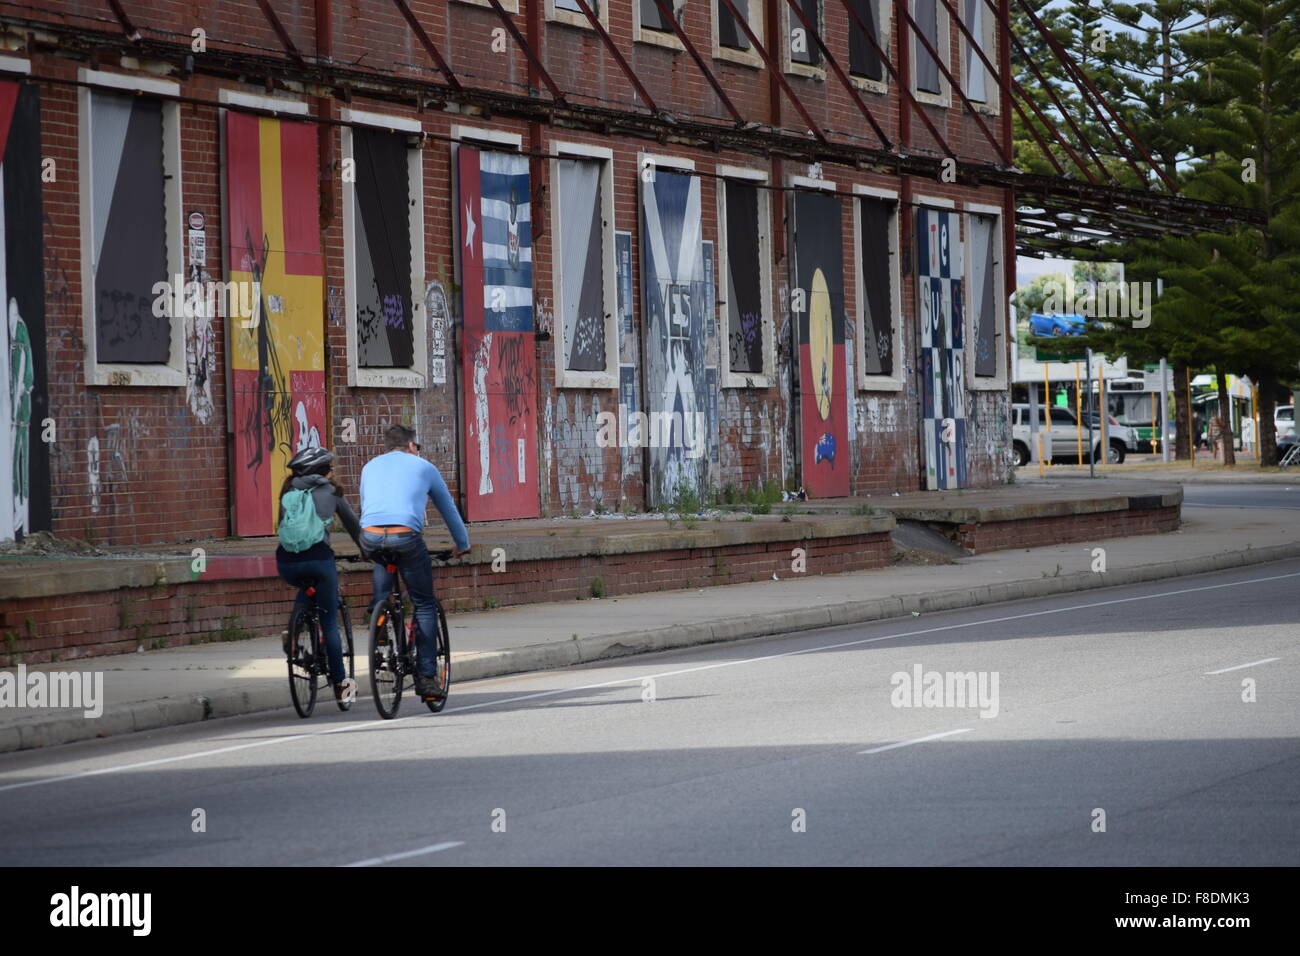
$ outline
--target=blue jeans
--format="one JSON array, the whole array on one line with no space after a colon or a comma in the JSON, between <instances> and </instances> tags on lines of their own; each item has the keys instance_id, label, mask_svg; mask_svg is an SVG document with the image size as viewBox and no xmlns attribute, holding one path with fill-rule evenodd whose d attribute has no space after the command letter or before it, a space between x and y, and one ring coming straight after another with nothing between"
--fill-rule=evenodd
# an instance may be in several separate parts
<instances>
[{"instance_id":1,"label":"blue jeans","mask_svg":"<svg viewBox=\"0 0 1300 956\"><path fill-rule=\"evenodd\" d=\"M436 673L437 600L433 591L431 558L421 535L415 532L393 533L378 533L362 531L361 545L369 554L381 549L396 552L398 559L397 566L414 606L419 671L422 676L433 677ZM386 566L376 561L373 572L373 600L370 607L371 611L388 597L394 587L394 574L387 571Z\"/></svg>"},{"instance_id":2,"label":"blue jeans","mask_svg":"<svg viewBox=\"0 0 1300 956\"><path fill-rule=\"evenodd\" d=\"M296 610L305 610L309 600L304 589L309 581L314 579L317 592L315 598L326 647L331 681L336 684L344 680L347 676L343 661L338 622L340 595L336 566L333 558L301 561L286 561L277 557L277 565L281 578L290 584L300 588L294 601Z\"/></svg>"}]
</instances>

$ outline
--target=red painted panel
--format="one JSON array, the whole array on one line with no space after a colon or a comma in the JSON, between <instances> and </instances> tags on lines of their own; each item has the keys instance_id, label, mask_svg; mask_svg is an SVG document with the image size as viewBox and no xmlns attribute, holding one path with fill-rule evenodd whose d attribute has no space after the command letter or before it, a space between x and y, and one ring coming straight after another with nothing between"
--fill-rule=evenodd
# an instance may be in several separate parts
<instances>
[{"instance_id":1,"label":"red painted panel","mask_svg":"<svg viewBox=\"0 0 1300 956\"><path fill-rule=\"evenodd\" d=\"M272 514L267 504L276 490L271 488L272 470L267 449L261 446L262 429L253 427L262 417L258 370L233 368L232 373L232 400L234 419L234 459L232 465L234 471L235 533L241 536L268 535L272 533Z\"/></svg>"},{"instance_id":2,"label":"red painted panel","mask_svg":"<svg viewBox=\"0 0 1300 956\"><path fill-rule=\"evenodd\" d=\"M817 401L810 386L801 387L801 422L803 477L804 490L810 498L842 497L850 494L850 468L847 419L848 415L848 395L845 387L846 371L845 346L842 341L833 345L833 382L829 414L826 419L821 418ZM800 383L814 382L810 348L804 344L800 349Z\"/></svg>"},{"instance_id":3,"label":"red painted panel","mask_svg":"<svg viewBox=\"0 0 1300 956\"><path fill-rule=\"evenodd\" d=\"M293 275L323 276L323 265L320 246L318 162L317 157L318 142L316 128L311 124L287 121L280 123L281 179L285 248L285 273Z\"/></svg>"}]
</instances>

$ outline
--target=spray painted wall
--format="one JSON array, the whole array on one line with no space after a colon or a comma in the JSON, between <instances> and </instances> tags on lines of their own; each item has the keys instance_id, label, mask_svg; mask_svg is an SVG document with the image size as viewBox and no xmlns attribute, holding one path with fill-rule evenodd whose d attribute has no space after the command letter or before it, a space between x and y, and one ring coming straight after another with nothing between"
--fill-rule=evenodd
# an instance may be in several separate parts
<instances>
[{"instance_id":1,"label":"spray painted wall","mask_svg":"<svg viewBox=\"0 0 1300 956\"><path fill-rule=\"evenodd\" d=\"M310 124L256 117L231 110L225 119L226 259L229 281L251 283L254 317L227 320L230 386L235 535L247 536L272 534L278 514L278 491L291 457L300 449L319 444L326 431L325 406L323 269L317 183L317 134Z\"/></svg>"},{"instance_id":2,"label":"spray painted wall","mask_svg":"<svg viewBox=\"0 0 1300 956\"><path fill-rule=\"evenodd\" d=\"M966 486L966 402L963 299L963 256L957 214L922 208L916 211L918 321L921 329L920 375L922 384L923 447L926 453L925 487L948 489Z\"/></svg>"},{"instance_id":3,"label":"spray painted wall","mask_svg":"<svg viewBox=\"0 0 1300 956\"><path fill-rule=\"evenodd\" d=\"M645 411L665 424L646 437L648 459L647 504L656 508L682 492L702 493L708 486L709 459L705 434L709 406L705 392L705 327L706 295L702 240L700 181L696 176L659 169L640 183L643 318L645 378Z\"/></svg>"},{"instance_id":4,"label":"spray painted wall","mask_svg":"<svg viewBox=\"0 0 1300 956\"><path fill-rule=\"evenodd\" d=\"M465 437L466 512L470 521L538 516L539 511L537 436L537 361L534 340L530 181L527 158L461 146L458 155L459 214L461 218L460 258L464 325L463 370Z\"/></svg>"},{"instance_id":5,"label":"spray painted wall","mask_svg":"<svg viewBox=\"0 0 1300 956\"><path fill-rule=\"evenodd\" d=\"M0 80L0 540L19 538L33 531L49 529L51 520L49 447L42 437L42 423L48 416L46 364L39 99L36 86Z\"/></svg>"}]
</instances>

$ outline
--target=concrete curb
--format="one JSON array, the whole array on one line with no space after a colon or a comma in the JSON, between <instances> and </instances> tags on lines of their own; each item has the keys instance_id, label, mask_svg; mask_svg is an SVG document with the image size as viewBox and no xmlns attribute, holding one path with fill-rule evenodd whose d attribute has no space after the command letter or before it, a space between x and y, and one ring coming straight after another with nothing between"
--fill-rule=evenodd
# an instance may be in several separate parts
<instances>
[{"instance_id":1,"label":"concrete curb","mask_svg":"<svg viewBox=\"0 0 1300 956\"><path fill-rule=\"evenodd\" d=\"M819 608L804 608L590 637L467 655L454 659L454 676L463 681L554 669L622 657L701 645L757 638L819 628L908 617L911 612L930 613L1094 589L1149 582L1300 557L1300 541L1292 544L1248 549L1098 573L1086 572L850 602ZM256 691L240 690L186 698L167 698L126 704L94 720L70 716L28 720L0 729L0 752L17 751L265 711L288 709L289 705L283 682L274 681ZM368 709L369 697L364 697L354 706ZM327 698L316 705L333 705Z\"/></svg>"}]
</instances>

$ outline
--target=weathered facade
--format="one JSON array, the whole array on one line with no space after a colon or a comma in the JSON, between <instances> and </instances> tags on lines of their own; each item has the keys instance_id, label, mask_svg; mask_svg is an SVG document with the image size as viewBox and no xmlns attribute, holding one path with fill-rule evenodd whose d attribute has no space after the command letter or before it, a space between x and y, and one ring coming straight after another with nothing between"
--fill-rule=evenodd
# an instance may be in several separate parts
<instances>
[{"instance_id":1,"label":"weathered facade","mask_svg":"<svg viewBox=\"0 0 1300 956\"><path fill-rule=\"evenodd\" d=\"M591 5L603 27L596 31L577 0L234 0L223 2L49 0L39 14L0 13L6 326L5 484L14 505L0 522L0 537L43 528L112 545L270 534L285 461L310 442L332 446L349 489L392 421L411 423L472 521L659 506L679 496L775 483L820 497L998 484L1005 476L1009 443L1007 294L1014 283L1011 193L979 184L979 169L1007 165L1011 131L1001 87L983 63L1005 63L1000 1L896 0L613 0ZM681 15L679 34L663 12L673 4Z\"/></svg>"}]
</instances>

